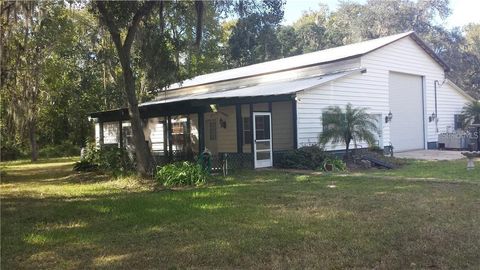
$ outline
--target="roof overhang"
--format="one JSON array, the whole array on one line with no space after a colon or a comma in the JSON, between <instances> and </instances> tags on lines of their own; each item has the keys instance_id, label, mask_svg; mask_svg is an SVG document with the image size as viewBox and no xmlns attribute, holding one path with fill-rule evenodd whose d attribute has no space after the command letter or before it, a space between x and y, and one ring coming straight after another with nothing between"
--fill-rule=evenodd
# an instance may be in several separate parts
<instances>
[{"instance_id":1,"label":"roof overhang","mask_svg":"<svg viewBox=\"0 0 480 270\"><path fill-rule=\"evenodd\" d=\"M250 97L271 96L293 94L297 92L307 90L311 88L316 87L334 80L356 73L364 72L366 70L362 68L358 68L354 69L348 70L305 78L295 80L266 83L231 89L225 91L209 92L190 95L174 98L160 100L156 100L140 104L140 107L153 105L156 104L164 104L183 101L214 99L223 98L221 99L229 98Z\"/></svg>"},{"instance_id":2,"label":"roof overhang","mask_svg":"<svg viewBox=\"0 0 480 270\"><path fill-rule=\"evenodd\" d=\"M446 79L446 83L448 84L459 93L466 98L471 101L476 101L476 99L471 96L466 92L458 86L455 83L448 79Z\"/></svg>"},{"instance_id":3,"label":"roof overhang","mask_svg":"<svg viewBox=\"0 0 480 270\"><path fill-rule=\"evenodd\" d=\"M270 102L292 100L297 92L304 91L327 83L353 74L363 73L367 70L363 68L348 70L289 81L280 81L261 84L215 92L209 92L162 100L156 100L139 104L139 110L142 118L147 118L161 116L186 114L209 111L209 104L228 105L254 103ZM110 121L114 121L129 120L128 108L119 108L114 110L95 112L90 114L90 118L96 118L103 122Z\"/></svg>"}]
</instances>

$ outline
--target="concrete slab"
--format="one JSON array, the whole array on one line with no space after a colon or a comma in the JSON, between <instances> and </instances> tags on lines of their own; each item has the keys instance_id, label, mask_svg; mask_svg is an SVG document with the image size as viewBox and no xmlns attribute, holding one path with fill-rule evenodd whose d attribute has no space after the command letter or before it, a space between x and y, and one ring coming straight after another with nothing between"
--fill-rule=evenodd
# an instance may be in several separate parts
<instances>
[{"instance_id":1,"label":"concrete slab","mask_svg":"<svg viewBox=\"0 0 480 270\"><path fill-rule=\"evenodd\" d=\"M397 153L394 154L394 156L400 158L404 158L424 160L456 160L460 159L465 158L461 153L463 151L456 151L434 150L412 150L414 151L409 151Z\"/></svg>"}]
</instances>

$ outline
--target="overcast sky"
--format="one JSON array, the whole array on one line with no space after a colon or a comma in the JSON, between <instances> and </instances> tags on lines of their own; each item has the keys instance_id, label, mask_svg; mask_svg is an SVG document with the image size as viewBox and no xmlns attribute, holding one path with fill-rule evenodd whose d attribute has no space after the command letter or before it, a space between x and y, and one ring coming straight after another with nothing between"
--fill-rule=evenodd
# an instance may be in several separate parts
<instances>
[{"instance_id":1,"label":"overcast sky","mask_svg":"<svg viewBox=\"0 0 480 270\"><path fill-rule=\"evenodd\" d=\"M480 17L479 13L480 9L480 0L450 0L450 5L452 12L446 23L447 27L449 28L457 26L463 26L469 23L480 23ZM286 0L284 24L291 24L302 15L302 12L309 9L314 10L318 9L318 3L326 3L332 11L336 9L339 1L337 0ZM364 3L367 0L352 0L356 2Z\"/></svg>"}]
</instances>

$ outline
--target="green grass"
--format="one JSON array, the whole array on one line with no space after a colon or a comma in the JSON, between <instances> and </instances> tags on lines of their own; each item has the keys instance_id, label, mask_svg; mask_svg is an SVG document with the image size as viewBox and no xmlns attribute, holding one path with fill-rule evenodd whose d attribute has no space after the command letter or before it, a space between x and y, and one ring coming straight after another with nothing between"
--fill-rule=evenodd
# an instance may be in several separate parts
<instances>
[{"instance_id":1,"label":"green grass","mask_svg":"<svg viewBox=\"0 0 480 270\"><path fill-rule=\"evenodd\" d=\"M2 164L2 170L6 171L1 184L1 269L35 268L52 269L105 268L115 269L174 268L379 268L387 269L432 268L476 269L480 263L480 162L475 171L465 172L466 161L442 162L411 162L404 168L392 171L374 170L362 173L320 175L298 174L273 171L242 172L205 187L157 191L150 186L137 184L135 177L113 178L104 175L72 172L72 158L36 164L21 162Z\"/></svg>"}]
</instances>

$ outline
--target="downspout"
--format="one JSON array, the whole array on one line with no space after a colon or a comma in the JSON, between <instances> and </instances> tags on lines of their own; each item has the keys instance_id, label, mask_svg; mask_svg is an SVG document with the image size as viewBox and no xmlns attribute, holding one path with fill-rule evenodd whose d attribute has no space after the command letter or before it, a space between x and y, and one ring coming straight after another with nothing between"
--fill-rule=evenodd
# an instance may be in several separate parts
<instances>
[{"instance_id":1,"label":"downspout","mask_svg":"<svg viewBox=\"0 0 480 270\"><path fill-rule=\"evenodd\" d=\"M437 134L438 132L438 113L437 96L437 84L439 84L439 82L440 81L436 80L434 82L434 96L435 114L435 129Z\"/></svg>"}]
</instances>

